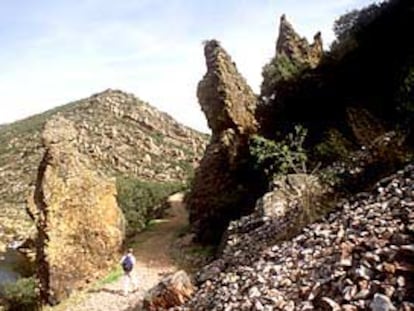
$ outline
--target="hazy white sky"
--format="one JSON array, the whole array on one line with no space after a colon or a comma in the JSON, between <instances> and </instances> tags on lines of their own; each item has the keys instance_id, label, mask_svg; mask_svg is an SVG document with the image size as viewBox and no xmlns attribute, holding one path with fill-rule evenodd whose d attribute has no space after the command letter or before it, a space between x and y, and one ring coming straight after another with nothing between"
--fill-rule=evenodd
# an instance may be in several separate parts
<instances>
[{"instance_id":1,"label":"hazy white sky","mask_svg":"<svg viewBox=\"0 0 414 311\"><path fill-rule=\"evenodd\" d=\"M0 123L7 123L73 101L110 88L131 92L159 109L168 113L180 122L203 131L207 130L206 122L196 98L196 85L205 72L202 42L206 39L218 39L230 54L241 72L255 91L259 90L262 66L273 56L280 14L285 13L299 33L310 39L319 29L326 44L333 40L332 23L341 13L375 2L370 0L186 0L0 0Z\"/></svg>"}]
</instances>

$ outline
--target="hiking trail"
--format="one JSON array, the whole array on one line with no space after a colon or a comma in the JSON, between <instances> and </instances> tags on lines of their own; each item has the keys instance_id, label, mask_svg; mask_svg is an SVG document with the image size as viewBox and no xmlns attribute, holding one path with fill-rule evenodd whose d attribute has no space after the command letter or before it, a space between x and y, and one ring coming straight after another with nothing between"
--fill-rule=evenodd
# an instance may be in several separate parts
<instances>
[{"instance_id":1,"label":"hiking trail","mask_svg":"<svg viewBox=\"0 0 414 311\"><path fill-rule=\"evenodd\" d=\"M138 234L131 243L137 262L133 272L135 277L138 281L138 288L134 291L126 296L123 293L123 276L115 281L95 287L85 291L77 292L66 301L54 307L47 307L45 311L136 311L141 310L142 299L147 291L158 283L165 274L177 271L179 269L171 257L170 253L172 244L177 237L188 224L187 213L184 206L182 193L177 193L169 198L169 202L171 207L167 212L167 216L158 223L154 224L150 229Z\"/></svg>"}]
</instances>

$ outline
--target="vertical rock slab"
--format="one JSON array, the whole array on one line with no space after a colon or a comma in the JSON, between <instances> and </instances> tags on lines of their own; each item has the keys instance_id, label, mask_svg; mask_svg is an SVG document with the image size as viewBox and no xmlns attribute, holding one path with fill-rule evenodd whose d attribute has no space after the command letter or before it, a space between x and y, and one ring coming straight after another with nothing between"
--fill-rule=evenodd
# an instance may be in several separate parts
<instances>
[{"instance_id":1,"label":"vertical rock slab","mask_svg":"<svg viewBox=\"0 0 414 311\"><path fill-rule=\"evenodd\" d=\"M43 302L54 304L67 297L73 289L79 288L88 280L108 268L115 254L119 251L123 240L124 232L124 220L123 215L116 202L116 189L114 181L106 180L87 168L87 161L78 152L76 146L77 132L72 123L61 117L55 117L46 123L42 136L43 143L46 150L38 170L33 200L29 204L29 211L36 224L37 230L36 251L37 275L40 282L40 294Z\"/></svg>"},{"instance_id":2,"label":"vertical rock slab","mask_svg":"<svg viewBox=\"0 0 414 311\"><path fill-rule=\"evenodd\" d=\"M189 211L192 227L199 241L203 243L214 243L218 242L230 219L240 216L241 210L250 205L254 205L254 199L248 198L247 181L242 179L245 172L240 160L248 154L248 138L256 132L258 127L255 117L257 98L237 69L235 64L227 53L215 39L205 43L205 52L207 72L198 86L197 94L201 107L205 114L212 133L211 140L194 178L191 192L186 198L186 203Z\"/></svg>"}]
</instances>

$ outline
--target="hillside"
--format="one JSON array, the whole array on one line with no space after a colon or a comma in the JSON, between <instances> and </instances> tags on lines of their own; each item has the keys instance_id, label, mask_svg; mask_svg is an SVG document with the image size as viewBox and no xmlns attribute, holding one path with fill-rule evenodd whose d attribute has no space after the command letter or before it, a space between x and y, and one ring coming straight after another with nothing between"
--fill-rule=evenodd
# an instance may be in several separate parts
<instances>
[{"instance_id":1,"label":"hillside","mask_svg":"<svg viewBox=\"0 0 414 311\"><path fill-rule=\"evenodd\" d=\"M248 86L237 70L235 64L217 40L207 41L205 45L207 72L198 88L200 106L213 102L218 113L205 112L216 141L212 139L196 173L192 188L187 197L191 225L197 240L204 244L218 246L217 259L198 272L196 280L197 290L190 300L175 310L353 310L414 310L414 296L413 165L414 41L405 35L413 25L414 2L405 0L391 0L343 15L334 23L338 38L330 51L322 51L322 36L317 33L312 44L297 34L285 16L281 17L275 57L264 66L261 95L251 99ZM218 132L214 125L224 120L225 124ZM214 197L206 197L204 193L215 193ZM219 155L208 150L220 150Z\"/></svg>"},{"instance_id":2,"label":"hillside","mask_svg":"<svg viewBox=\"0 0 414 311\"><path fill-rule=\"evenodd\" d=\"M188 213L188 225L164 216L163 222L151 237L151 229L129 241L140 261L158 255L147 264L165 271L173 266L168 250L171 246L184 259L186 246L212 260L192 276L195 286L188 286L191 280L167 276L146 293L140 291L153 285L154 279L143 279L142 287L132 295L118 299L119 283L81 294L88 298L80 304L91 310L134 310L162 310L178 311L233 310L259 310L397 311L414 309L414 42L406 33L414 24L414 4L412 0L391 0L340 16L334 26L337 38L329 51L323 51L322 34L317 32L312 43L295 32L285 15L281 16L274 57L264 67L261 94L256 95L238 70L236 64L217 39L204 41L206 72L197 88L197 96L212 133L208 143L206 136L185 128L131 96L117 91L108 91L58 109L64 117L74 123L70 130L54 130L43 132L49 146L39 168L34 197L35 206L42 211L37 223L43 246L37 249L37 264L46 268L36 274L50 290L43 302L54 305L55 287L63 292L56 302L69 296L58 267L67 257L71 260L64 275L70 279L78 272L76 250L62 257L67 245L81 246L81 253L95 253L93 238L102 241L107 235L104 231L115 218L95 214L96 208L87 208L104 196L114 198L113 186L93 192L94 179L74 173L73 166L86 171L79 153L91 160L92 170L111 176L128 175L151 182L181 182L192 173L190 162L197 166L183 202ZM24 204L42 148L38 140L42 122L57 111L0 128L0 132L7 141L1 160L8 170L3 170L2 182L14 190L0 192L14 214ZM141 207L141 201L130 199L130 204ZM56 129L65 121L52 120ZM15 170L25 177L13 179ZM85 282L87 272L75 281ZM52 255L56 249L62 258ZM77 146L72 152L67 146ZM78 309L75 301L71 309Z\"/></svg>"},{"instance_id":3,"label":"hillside","mask_svg":"<svg viewBox=\"0 0 414 311\"><path fill-rule=\"evenodd\" d=\"M45 122L56 114L61 114L64 118L73 121L79 134L78 139L79 152L88 156L92 169L109 176L128 176L141 180L161 183L166 182L185 182L189 177L203 152L208 136L180 124L167 114L159 111L132 95L116 90L107 90L92 96L10 124L2 125L0 131L0 201L2 212L0 216L1 230L0 234L4 241L23 236L30 225L24 209L44 150L41 143L41 131Z\"/></svg>"},{"instance_id":4,"label":"hillside","mask_svg":"<svg viewBox=\"0 0 414 311\"><path fill-rule=\"evenodd\" d=\"M316 168L336 183L335 189L342 193L364 191L370 188L377 180L394 172L413 159L413 62L414 44L401 34L413 23L412 2L400 0L376 4L356 13L350 22L337 22L347 31L328 53L321 50L322 38L320 33L316 34L312 44L296 33L286 16L281 16L275 57L263 67L262 90L260 96L252 98L247 83L237 70L236 65L217 40L207 41L205 47L207 73L198 87L200 105L210 107L210 111L204 108L213 137L195 177L192 189L186 200L190 211L190 221L199 241L206 244L218 244L222 234L229 222L251 212L257 200L267 191L275 175L311 171ZM214 199L208 199L205 193L214 193ZM214 153L218 145L221 149L219 153ZM330 166L339 168L331 171Z\"/></svg>"}]
</instances>

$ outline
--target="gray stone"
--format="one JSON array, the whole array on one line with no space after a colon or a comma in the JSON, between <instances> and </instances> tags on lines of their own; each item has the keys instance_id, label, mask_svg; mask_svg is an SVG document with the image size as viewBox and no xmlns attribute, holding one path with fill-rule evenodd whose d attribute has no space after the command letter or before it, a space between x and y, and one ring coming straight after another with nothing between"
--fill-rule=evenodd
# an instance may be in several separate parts
<instances>
[{"instance_id":1,"label":"gray stone","mask_svg":"<svg viewBox=\"0 0 414 311\"><path fill-rule=\"evenodd\" d=\"M392 303L389 297L386 296L382 294L376 293L374 296L374 297L370 304L370 309L371 307L372 311L390 311L397 310L395 306Z\"/></svg>"}]
</instances>

